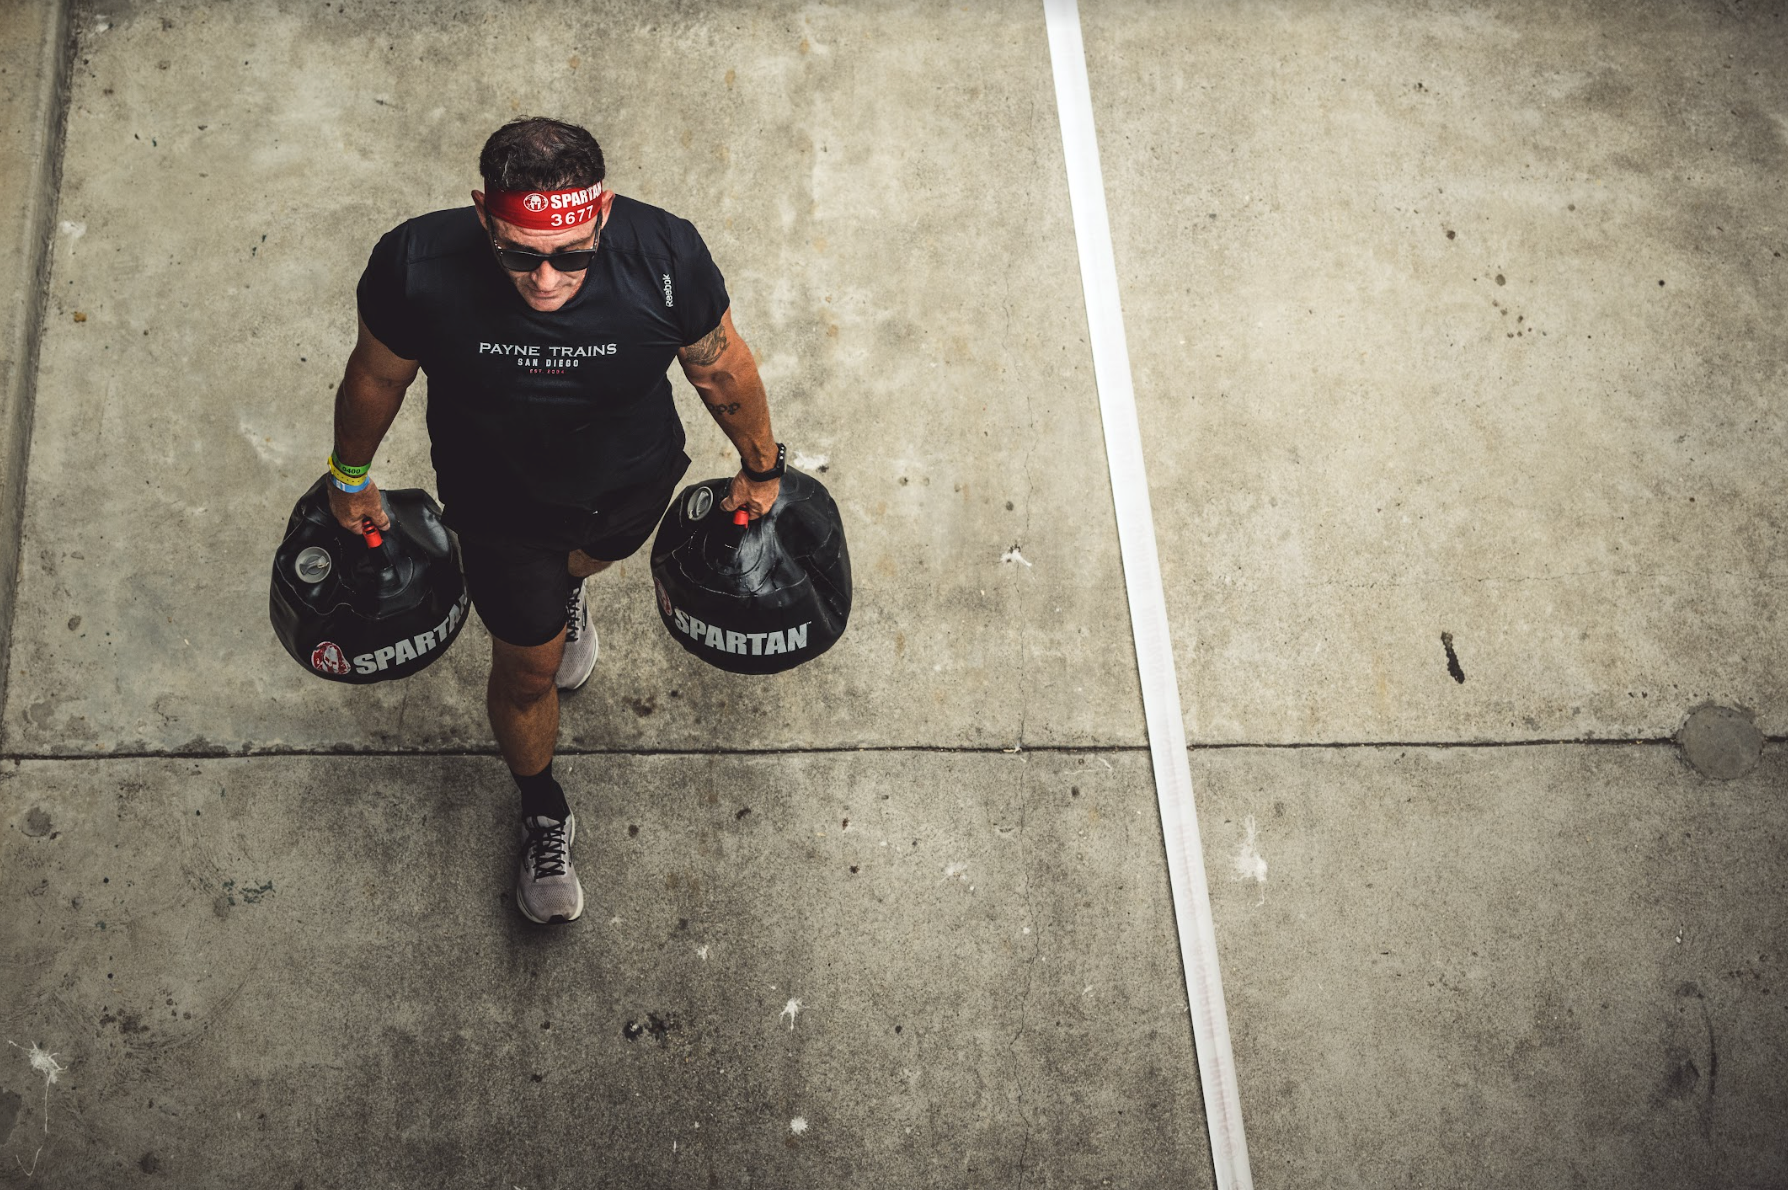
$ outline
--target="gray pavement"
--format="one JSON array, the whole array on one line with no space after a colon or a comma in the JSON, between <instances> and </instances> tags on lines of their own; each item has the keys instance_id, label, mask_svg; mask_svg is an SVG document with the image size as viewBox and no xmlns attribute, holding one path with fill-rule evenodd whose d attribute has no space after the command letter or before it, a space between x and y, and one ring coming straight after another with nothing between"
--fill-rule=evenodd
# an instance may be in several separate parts
<instances>
[{"instance_id":1,"label":"gray pavement","mask_svg":"<svg viewBox=\"0 0 1788 1190\"><path fill-rule=\"evenodd\" d=\"M18 988L5 1026L52 1047L69 1070L50 1088L15 1062L13 1151L53 1186L122 1185L148 1165L186 1186L267 1185L987 1185L1206 1185L1208 1161L1145 752L578 758L571 764L589 909L575 930L545 932L522 923L507 900L515 857L497 761L426 757L23 762L0 785L16 823L0 851L0 892L14 908L0 942ZM1664 747L1216 750L1194 757L1238 1064L1259 1185L1764 1186L1781 1184L1784 1020L1784 748L1738 782L1705 783ZM1265 882L1238 874L1251 855L1268 859Z\"/></svg>"},{"instance_id":2,"label":"gray pavement","mask_svg":"<svg viewBox=\"0 0 1788 1190\"><path fill-rule=\"evenodd\" d=\"M1110 510L1040 5L234 5L143 1L77 10L57 225L34 371L35 404L0 743L0 1040L0 1178L49 1186L1039 1185L1209 1185L1210 1171ZM1787 1186L1788 764L1780 472L1787 284L1788 12L1778 5L1088 3L1086 43L1253 1164L1259 1186ZM347 690L305 678L266 628L266 562L290 504L321 470L359 270L376 235L412 213L465 203L481 138L519 110L583 119L603 141L616 187L692 218L711 244L769 384L779 432L840 499L857 568L852 630L824 659L767 683L700 669L656 626L643 559L602 577L598 677L564 709L587 916L558 933L528 928L509 905L513 804L482 717L483 629L409 683ZM53 124L54 5L0 25L10 118L6 152L52 170L28 136ZM385 486L430 486L420 385L375 464ZM682 391L697 477L726 470L725 442Z\"/></svg>"},{"instance_id":3,"label":"gray pavement","mask_svg":"<svg viewBox=\"0 0 1788 1190\"><path fill-rule=\"evenodd\" d=\"M11 623L18 574L20 517L24 503L37 351L49 261L70 47L63 5L32 0L0 1L0 208L5 210L5 252L0 254L0 627ZM0 698L3 702L11 635L0 628Z\"/></svg>"},{"instance_id":4,"label":"gray pavement","mask_svg":"<svg viewBox=\"0 0 1788 1190\"><path fill-rule=\"evenodd\" d=\"M27 762L6 785L49 819L47 834L9 837L4 895L29 913L5 939L8 967L31 972L27 1014L68 1039L45 1158L68 1185L106 1185L150 1162L178 1185L229 1185L253 1167L272 1185L704 1185L979 1184L1024 1166L1095 1184L1115 1150L1136 1151L1138 1173L1187 1181L1203 1176L1203 1126L1166 905L1152 874L1159 843L1140 756L870 755L580 760L570 765L589 908L574 930L541 931L514 913L512 813L489 793L500 763L451 759Z\"/></svg>"},{"instance_id":5,"label":"gray pavement","mask_svg":"<svg viewBox=\"0 0 1788 1190\"><path fill-rule=\"evenodd\" d=\"M1702 700L1757 708L1766 732L1788 733L1788 623L1781 615L1788 551L1777 473L1787 447L1788 342L1776 313L1788 305L1788 17L1782 4L1261 5L1237 0L1201 4L1087 4L1084 20L1112 221L1191 738L1217 742L1666 738ZM1451 633L1464 683L1452 681L1440 634Z\"/></svg>"}]
</instances>

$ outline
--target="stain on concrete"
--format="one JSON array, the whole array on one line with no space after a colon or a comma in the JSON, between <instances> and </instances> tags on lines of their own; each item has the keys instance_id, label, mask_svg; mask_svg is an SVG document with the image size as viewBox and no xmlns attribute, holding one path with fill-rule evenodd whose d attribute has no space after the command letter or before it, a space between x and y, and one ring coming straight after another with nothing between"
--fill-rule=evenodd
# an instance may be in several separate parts
<instances>
[{"instance_id":1,"label":"stain on concrete","mask_svg":"<svg viewBox=\"0 0 1788 1190\"><path fill-rule=\"evenodd\" d=\"M1717 1037L1713 1026L1711 1014L1704 994L1697 984L1691 981L1686 981L1678 986L1676 996L1686 1004L1692 1000L1698 1011L1705 1040L1706 1080L1706 1097L1711 1100L1717 1088L1718 1060ZM1706 1131L1707 1121L1703 1120L1703 1130Z\"/></svg>"},{"instance_id":2,"label":"stain on concrete","mask_svg":"<svg viewBox=\"0 0 1788 1190\"><path fill-rule=\"evenodd\" d=\"M1669 1071L1665 1078L1661 1093L1666 1100L1678 1100L1686 1098L1693 1093L1700 1080L1700 1072L1693 1058L1679 1051L1670 1051L1667 1058Z\"/></svg>"},{"instance_id":3,"label":"stain on concrete","mask_svg":"<svg viewBox=\"0 0 1788 1190\"><path fill-rule=\"evenodd\" d=\"M1712 1101L1716 1093L1719 1061L1717 1036L1705 994L1695 981L1683 981L1677 985L1665 1016L1661 1041L1662 1063L1650 1101L1654 1110L1683 1106L1697 1113L1703 1138L1711 1136Z\"/></svg>"},{"instance_id":4,"label":"stain on concrete","mask_svg":"<svg viewBox=\"0 0 1788 1190\"><path fill-rule=\"evenodd\" d=\"M1268 864L1259 851L1258 838L1258 827L1254 815L1247 815L1244 824L1244 838L1232 859L1234 878L1240 880L1254 880L1262 889L1261 898L1264 903L1264 885L1267 878Z\"/></svg>"},{"instance_id":5,"label":"stain on concrete","mask_svg":"<svg viewBox=\"0 0 1788 1190\"><path fill-rule=\"evenodd\" d=\"M9 1139L22 1109L22 1096L15 1092L8 1091L0 1094L0 1145L4 1145Z\"/></svg>"},{"instance_id":6,"label":"stain on concrete","mask_svg":"<svg viewBox=\"0 0 1788 1190\"><path fill-rule=\"evenodd\" d=\"M52 822L48 813L42 807L34 807L25 814L23 831L27 836L36 837L43 837L50 834L52 830Z\"/></svg>"},{"instance_id":7,"label":"stain on concrete","mask_svg":"<svg viewBox=\"0 0 1788 1190\"><path fill-rule=\"evenodd\" d=\"M152 1152L145 1152L140 1159L138 1164L141 1171L147 1174L154 1174L160 1171L161 1162L158 1156Z\"/></svg>"},{"instance_id":8,"label":"stain on concrete","mask_svg":"<svg viewBox=\"0 0 1788 1190\"><path fill-rule=\"evenodd\" d=\"M1748 774L1759 764L1764 735L1755 725L1753 712L1712 704L1705 704L1691 711L1675 737L1684 760L1703 777L1719 780L1732 780Z\"/></svg>"},{"instance_id":9,"label":"stain on concrete","mask_svg":"<svg viewBox=\"0 0 1788 1190\"><path fill-rule=\"evenodd\" d=\"M273 883L269 881L256 885L245 882L239 885L234 879L223 881L222 887L224 896L231 907L237 904L239 899L242 904L256 904L267 896L272 895L275 891Z\"/></svg>"},{"instance_id":10,"label":"stain on concrete","mask_svg":"<svg viewBox=\"0 0 1788 1190\"><path fill-rule=\"evenodd\" d=\"M623 1028L623 1037L630 1042L636 1041L642 1036L648 1035L660 1044L664 1044L669 1034L679 1028L679 1023L676 1018L668 1013L662 1016L649 1012L643 1023L632 1019L628 1020Z\"/></svg>"},{"instance_id":11,"label":"stain on concrete","mask_svg":"<svg viewBox=\"0 0 1788 1190\"><path fill-rule=\"evenodd\" d=\"M1462 684L1465 680L1465 676L1460 665L1454 646L1454 641L1452 633L1448 631L1442 631L1441 638L1447 661L1447 673L1458 683Z\"/></svg>"}]
</instances>

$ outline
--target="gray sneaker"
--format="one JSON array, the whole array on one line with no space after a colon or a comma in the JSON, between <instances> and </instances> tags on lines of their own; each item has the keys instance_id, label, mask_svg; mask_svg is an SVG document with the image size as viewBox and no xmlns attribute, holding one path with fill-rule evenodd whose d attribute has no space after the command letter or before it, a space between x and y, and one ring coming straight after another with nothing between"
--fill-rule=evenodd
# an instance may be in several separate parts
<instances>
[{"instance_id":1,"label":"gray sneaker","mask_svg":"<svg viewBox=\"0 0 1788 1190\"><path fill-rule=\"evenodd\" d=\"M597 634L590 624L584 582L579 582L567 602L567 623L564 652L556 676L556 685L560 691L575 690L585 683L593 670L598 654Z\"/></svg>"},{"instance_id":2,"label":"gray sneaker","mask_svg":"<svg viewBox=\"0 0 1788 1190\"><path fill-rule=\"evenodd\" d=\"M570 859L570 850L575 834L575 815L570 815L563 823L549 818L524 818L523 823L523 847L516 889L517 904L524 916L538 924L566 923L575 920L584 910L584 894Z\"/></svg>"}]
</instances>

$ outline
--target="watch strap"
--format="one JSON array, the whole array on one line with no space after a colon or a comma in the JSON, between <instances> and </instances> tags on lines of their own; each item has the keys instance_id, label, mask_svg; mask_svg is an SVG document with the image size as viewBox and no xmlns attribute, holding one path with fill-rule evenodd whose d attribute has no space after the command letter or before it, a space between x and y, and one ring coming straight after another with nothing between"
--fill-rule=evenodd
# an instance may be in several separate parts
<instances>
[{"instance_id":1,"label":"watch strap","mask_svg":"<svg viewBox=\"0 0 1788 1190\"><path fill-rule=\"evenodd\" d=\"M786 458L786 445L778 442L775 463L770 469L763 471L755 471L745 464L741 456L741 470L745 477L753 482L765 482L780 478L785 474Z\"/></svg>"}]
</instances>

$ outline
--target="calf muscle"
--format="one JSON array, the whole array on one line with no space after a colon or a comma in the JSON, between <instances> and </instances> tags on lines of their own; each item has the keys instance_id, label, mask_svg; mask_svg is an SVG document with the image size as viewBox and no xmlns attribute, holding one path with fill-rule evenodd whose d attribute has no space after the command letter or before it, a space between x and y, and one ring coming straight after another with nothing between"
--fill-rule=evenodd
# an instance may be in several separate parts
<instances>
[{"instance_id":1,"label":"calf muscle","mask_svg":"<svg viewBox=\"0 0 1788 1190\"><path fill-rule=\"evenodd\" d=\"M555 677L565 644L563 631L551 641L535 647L515 646L493 638L492 666L487 686L487 711L500 750L512 772L529 776L544 769L553 756L559 722L559 703Z\"/></svg>"}]
</instances>

